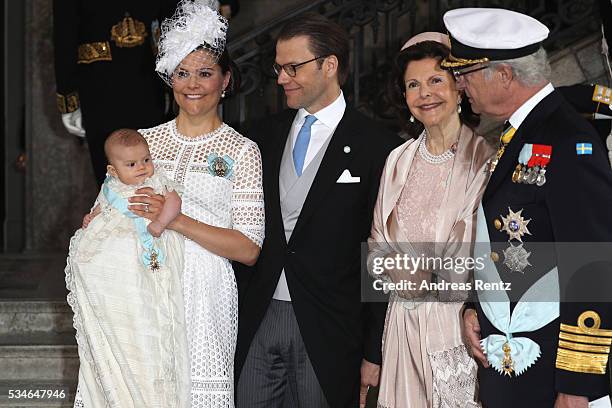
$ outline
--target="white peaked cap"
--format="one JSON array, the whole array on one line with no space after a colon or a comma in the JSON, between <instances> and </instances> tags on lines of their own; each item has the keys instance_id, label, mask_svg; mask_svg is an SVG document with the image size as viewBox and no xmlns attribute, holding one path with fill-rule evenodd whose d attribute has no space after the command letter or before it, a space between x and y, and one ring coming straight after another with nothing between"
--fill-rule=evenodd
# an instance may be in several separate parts
<instances>
[{"instance_id":1,"label":"white peaked cap","mask_svg":"<svg viewBox=\"0 0 612 408\"><path fill-rule=\"evenodd\" d=\"M451 40L451 55L445 62L447 66L456 66L473 64L478 62L511 59L529 55L535 52L540 48L542 41L548 37L549 29L543 24L530 16L506 9L490 8L460 8L446 12L443 19Z\"/></svg>"}]
</instances>

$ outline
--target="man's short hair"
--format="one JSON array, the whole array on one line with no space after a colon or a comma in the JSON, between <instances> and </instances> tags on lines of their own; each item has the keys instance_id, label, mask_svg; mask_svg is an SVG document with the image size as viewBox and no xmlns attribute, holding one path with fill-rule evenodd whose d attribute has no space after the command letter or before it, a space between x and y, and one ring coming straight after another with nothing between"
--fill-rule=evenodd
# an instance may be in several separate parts
<instances>
[{"instance_id":1,"label":"man's short hair","mask_svg":"<svg viewBox=\"0 0 612 408\"><path fill-rule=\"evenodd\" d=\"M515 77L519 82L526 86L534 86L548 81L551 74L551 70L546 51L541 46L535 53L514 59L508 60L493 61L489 63L489 69L485 71L485 78L488 79L492 76L491 72L501 65L509 65Z\"/></svg>"},{"instance_id":2,"label":"man's short hair","mask_svg":"<svg viewBox=\"0 0 612 408\"><path fill-rule=\"evenodd\" d=\"M105 141L104 146L104 151L108 162L110 162L110 148L117 146L121 146L125 147L134 146L140 144L145 144L148 148L148 144L145 138L137 130L131 129L123 128L114 131L109 135Z\"/></svg>"},{"instance_id":3,"label":"man's short hair","mask_svg":"<svg viewBox=\"0 0 612 408\"><path fill-rule=\"evenodd\" d=\"M310 12L299 16L282 27L276 42L283 41L302 36L308 37L309 41L309 50L317 57L335 55L338 60L338 81L341 86L346 82L349 74L349 36L345 29L336 23L319 14ZM316 62L321 66L322 62L320 60Z\"/></svg>"}]
</instances>

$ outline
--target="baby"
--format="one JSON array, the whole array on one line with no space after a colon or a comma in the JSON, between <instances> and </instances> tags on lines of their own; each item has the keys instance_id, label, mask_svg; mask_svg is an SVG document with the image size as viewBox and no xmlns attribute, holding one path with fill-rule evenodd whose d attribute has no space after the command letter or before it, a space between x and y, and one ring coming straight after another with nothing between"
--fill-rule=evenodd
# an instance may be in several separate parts
<instances>
[{"instance_id":1,"label":"baby","mask_svg":"<svg viewBox=\"0 0 612 408\"><path fill-rule=\"evenodd\" d=\"M111 176L116 178L125 185L140 186L148 179L154 176L155 170L146 140L138 131L130 129L120 129L111 133L105 142L104 149L108 162L107 173ZM148 232L155 237L159 237L166 228L170 222L174 220L181 210L181 199L176 191L166 191L164 205L156 220L150 223L147 227ZM98 204L92 212L86 215L83 220L83 228L86 228L93 218L101 212L100 206ZM145 211L149 210L148 205L143 204Z\"/></svg>"},{"instance_id":2,"label":"baby","mask_svg":"<svg viewBox=\"0 0 612 408\"><path fill-rule=\"evenodd\" d=\"M110 134L105 143L105 152L109 163L107 169L109 175L102 186L95 207L83 220L83 228L76 231L71 240L65 273L69 305L73 308L80 362L77 401L88 407L103 406L105 401L112 401L114 406L129 407L165 407L182 408L190 405L190 366L185 324L181 278L184 265L184 237L175 231L165 229L180 212L182 186L167 177L163 169L154 167L146 140L136 130L120 129ZM131 211L129 200L140 187L149 187L165 197L162 209L150 209L156 221L150 222ZM142 203L135 206L148 213L147 205Z\"/></svg>"}]
</instances>

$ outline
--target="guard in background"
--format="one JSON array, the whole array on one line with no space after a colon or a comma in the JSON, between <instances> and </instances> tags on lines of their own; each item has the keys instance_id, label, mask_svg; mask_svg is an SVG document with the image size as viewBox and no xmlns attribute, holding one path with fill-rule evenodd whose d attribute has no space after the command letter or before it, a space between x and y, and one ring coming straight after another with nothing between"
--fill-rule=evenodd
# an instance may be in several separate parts
<instances>
[{"instance_id":1,"label":"guard in background","mask_svg":"<svg viewBox=\"0 0 612 408\"><path fill-rule=\"evenodd\" d=\"M579 113L593 125L600 136L604 143L610 134L612 126L612 89L601 85L589 84L576 84L578 85L565 86L557 88L564 97L574 108Z\"/></svg>"},{"instance_id":2,"label":"guard in background","mask_svg":"<svg viewBox=\"0 0 612 408\"><path fill-rule=\"evenodd\" d=\"M103 148L107 135L119 128L148 128L163 122L166 105L163 84L155 73L154 66L160 23L164 17L172 15L176 6L177 0L111 0L105 1L83 0L53 0L54 22L54 38L57 103L65 127L70 133L87 139L95 175L99 185L103 182L106 172L106 161Z\"/></svg>"}]
</instances>

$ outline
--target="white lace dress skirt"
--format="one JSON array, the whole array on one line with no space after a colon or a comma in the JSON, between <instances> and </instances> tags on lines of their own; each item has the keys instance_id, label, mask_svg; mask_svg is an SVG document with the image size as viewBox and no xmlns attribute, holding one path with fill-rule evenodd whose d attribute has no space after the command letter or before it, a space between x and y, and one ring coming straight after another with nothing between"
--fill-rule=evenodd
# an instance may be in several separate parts
<instances>
[{"instance_id":1,"label":"white lace dress skirt","mask_svg":"<svg viewBox=\"0 0 612 408\"><path fill-rule=\"evenodd\" d=\"M213 254L195 243L187 240L185 249L184 290L184 299L187 318L187 329L191 361L192 407L233 407L233 362L237 333L237 317L238 309L236 280L230 262L226 259Z\"/></svg>"},{"instance_id":2,"label":"white lace dress skirt","mask_svg":"<svg viewBox=\"0 0 612 408\"><path fill-rule=\"evenodd\" d=\"M93 219L86 229L78 230L71 240L66 270L66 283L69 290L68 301L73 310L80 363L75 407L97 408L102 407L133 408L152 407L188 407L190 403L189 362L183 304L181 275L183 268L184 239L180 235L171 231L165 231L160 238L155 240L157 248L165 255L160 269L153 271L142 262L143 248L133 221L113 207L109 207L101 194L99 200L103 212ZM124 190L125 197L132 194Z\"/></svg>"},{"instance_id":3,"label":"white lace dress skirt","mask_svg":"<svg viewBox=\"0 0 612 408\"><path fill-rule=\"evenodd\" d=\"M184 285L183 290L187 332L191 365L191 403L193 408L234 408L233 376L235 347L237 335L238 297L235 276L229 260L212 253L193 241L185 239ZM195 173L185 178L186 191L183 208L184 214L206 224L227 228L232 226L232 183L225 178Z\"/></svg>"}]
</instances>

